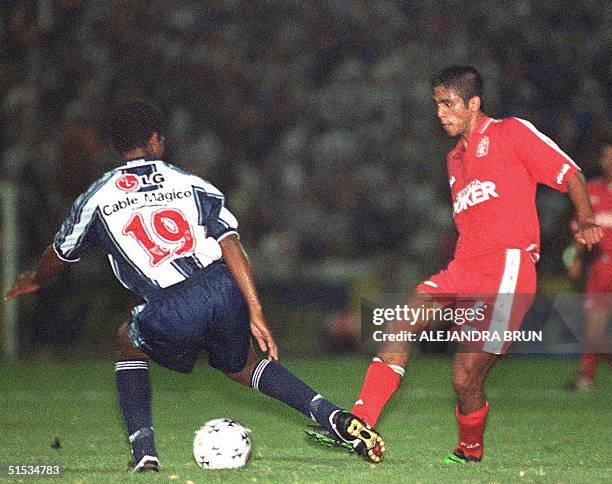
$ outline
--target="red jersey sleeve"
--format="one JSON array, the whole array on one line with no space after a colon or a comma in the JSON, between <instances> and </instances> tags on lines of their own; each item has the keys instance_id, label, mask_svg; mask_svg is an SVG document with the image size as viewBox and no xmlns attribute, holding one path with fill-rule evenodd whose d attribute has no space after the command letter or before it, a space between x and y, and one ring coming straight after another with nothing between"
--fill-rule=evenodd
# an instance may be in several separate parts
<instances>
[{"instance_id":1,"label":"red jersey sleeve","mask_svg":"<svg viewBox=\"0 0 612 484\"><path fill-rule=\"evenodd\" d=\"M519 118L509 118L507 125L508 132L517 154L535 181L562 192L567 192L567 182L579 168L569 156L560 149L558 145L545 135L536 129L532 123Z\"/></svg>"}]
</instances>

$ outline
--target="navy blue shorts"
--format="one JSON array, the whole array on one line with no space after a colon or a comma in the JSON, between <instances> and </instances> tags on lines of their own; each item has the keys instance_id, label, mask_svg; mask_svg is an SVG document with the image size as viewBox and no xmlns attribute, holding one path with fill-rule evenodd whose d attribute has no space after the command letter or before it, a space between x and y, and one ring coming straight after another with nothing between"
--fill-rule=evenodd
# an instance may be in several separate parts
<instances>
[{"instance_id":1,"label":"navy blue shorts","mask_svg":"<svg viewBox=\"0 0 612 484\"><path fill-rule=\"evenodd\" d=\"M210 366L225 372L234 373L244 368L250 343L250 323L248 307L241 291L225 264L218 263L207 268L201 273L183 282L164 290L162 297L134 308L128 334L134 346L145 353L154 361L163 366L176 371L187 373L192 371L200 350L205 349L208 353Z\"/></svg>"}]
</instances>

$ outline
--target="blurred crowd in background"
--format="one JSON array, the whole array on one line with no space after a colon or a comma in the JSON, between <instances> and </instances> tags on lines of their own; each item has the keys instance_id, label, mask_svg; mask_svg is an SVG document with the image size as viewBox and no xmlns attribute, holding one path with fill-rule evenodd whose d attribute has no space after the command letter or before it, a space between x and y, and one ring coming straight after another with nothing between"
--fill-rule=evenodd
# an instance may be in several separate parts
<instances>
[{"instance_id":1,"label":"blurred crowd in background","mask_svg":"<svg viewBox=\"0 0 612 484\"><path fill-rule=\"evenodd\" d=\"M444 266L452 253L454 239L444 155L454 143L438 128L431 96L430 77L451 63L476 65L486 79L485 110L494 117L515 116L526 118L559 143L590 175L596 174L596 155L612 120L612 3L602 0L560 1L515 0L484 1L298 0L121 1L69 0L6 1L1 3L0 110L0 179L15 180L22 188L22 266L32 264L35 256L49 242L73 200L92 180L115 165L119 157L107 144L97 126L118 98L137 97L156 102L168 115L168 159L217 185L226 195L261 280L295 276L335 280L375 278L383 288L401 290ZM564 197L545 189L540 195L544 273L553 276L560 270L559 254L569 237L566 229L569 206Z\"/></svg>"}]
</instances>

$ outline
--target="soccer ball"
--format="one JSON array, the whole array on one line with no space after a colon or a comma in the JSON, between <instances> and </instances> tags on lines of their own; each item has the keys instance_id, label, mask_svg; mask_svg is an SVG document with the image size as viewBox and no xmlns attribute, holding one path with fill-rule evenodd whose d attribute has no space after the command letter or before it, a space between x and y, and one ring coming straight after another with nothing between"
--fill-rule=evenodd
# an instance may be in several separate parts
<instances>
[{"instance_id":1,"label":"soccer ball","mask_svg":"<svg viewBox=\"0 0 612 484\"><path fill-rule=\"evenodd\" d=\"M193 446L193 453L197 464L201 467L207 469L217 469L238 468L247 464L251 456L252 446L249 430L242 426L239 422L226 418L219 418L210 421L196 431Z\"/></svg>"}]
</instances>

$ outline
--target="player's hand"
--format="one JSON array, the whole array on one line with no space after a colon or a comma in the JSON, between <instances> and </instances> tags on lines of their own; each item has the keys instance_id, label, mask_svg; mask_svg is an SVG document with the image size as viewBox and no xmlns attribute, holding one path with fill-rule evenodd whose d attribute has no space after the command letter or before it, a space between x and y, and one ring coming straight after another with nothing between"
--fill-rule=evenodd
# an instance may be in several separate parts
<instances>
[{"instance_id":1,"label":"player's hand","mask_svg":"<svg viewBox=\"0 0 612 484\"><path fill-rule=\"evenodd\" d=\"M276 361L278 360L278 349L276 343L265 319L263 315L252 316L252 314L250 324L250 328L253 335L257 341L262 352L267 352L269 359Z\"/></svg>"},{"instance_id":2,"label":"player's hand","mask_svg":"<svg viewBox=\"0 0 612 484\"><path fill-rule=\"evenodd\" d=\"M587 222L585 223L578 223L578 229L574 235L575 240L579 243L586 245L587 249L590 251L593 245L599 242L603 238L604 234L602 227L594 223Z\"/></svg>"},{"instance_id":3,"label":"player's hand","mask_svg":"<svg viewBox=\"0 0 612 484\"><path fill-rule=\"evenodd\" d=\"M8 301L18 296L35 292L41 288L41 284L35 280L36 272L29 270L21 273L17 278L9 290L7 290L4 296L4 300Z\"/></svg>"}]
</instances>

